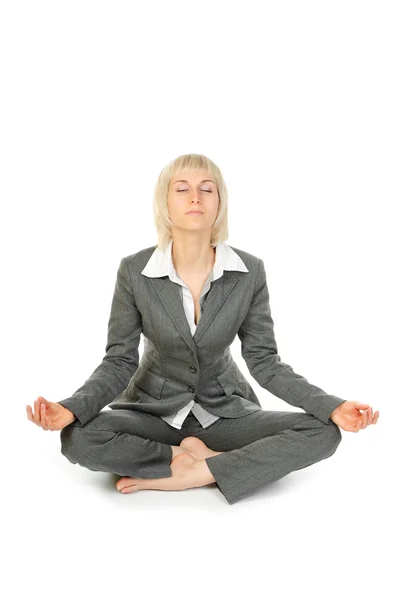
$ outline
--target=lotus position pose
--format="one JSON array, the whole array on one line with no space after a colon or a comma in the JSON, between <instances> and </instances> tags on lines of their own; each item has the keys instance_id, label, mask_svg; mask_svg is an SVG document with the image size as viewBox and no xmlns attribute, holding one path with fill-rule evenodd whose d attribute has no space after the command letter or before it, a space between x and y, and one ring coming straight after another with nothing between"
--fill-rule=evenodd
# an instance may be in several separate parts
<instances>
[{"instance_id":1,"label":"lotus position pose","mask_svg":"<svg viewBox=\"0 0 398 600\"><path fill-rule=\"evenodd\" d=\"M202 154L187 154L177 158L163 168L156 184L153 204L158 243L122 258L118 269L108 325L106 353L101 363L82 386L70 397L59 402L50 402L39 395L33 407L26 405L28 419L45 430L60 430L61 452L69 461L95 471L103 471L120 475L115 488L125 494L147 489L179 490L215 484L230 505L259 488L288 474L330 457L336 450L342 438L340 429L355 433L378 421L379 413L366 403L346 400L327 393L280 360L274 333L264 261L249 252L228 245L228 198L226 185L218 165ZM252 387L232 357L230 347L238 334L242 355L252 377L260 386L301 411L270 411L263 407ZM142 333L144 342L144 352L140 361L138 349Z\"/></svg>"}]
</instances>

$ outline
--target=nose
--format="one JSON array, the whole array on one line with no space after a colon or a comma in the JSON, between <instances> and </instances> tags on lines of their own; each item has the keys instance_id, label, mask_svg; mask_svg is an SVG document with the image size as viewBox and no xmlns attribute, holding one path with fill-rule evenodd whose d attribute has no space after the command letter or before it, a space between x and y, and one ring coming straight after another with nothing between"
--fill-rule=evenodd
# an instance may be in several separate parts
<instances>
[{"instance_id":1,"label":"nose","mask_svg":"<svg viewBox=\"0 0 398 600\"><path fill-rule=\"evenodd\" d=\"M190 198L191 204L193 201L196 205L198 202L198 196L199 196L198 192L194 190L195 191L192 191Z\"/></svg>"}]
</instances>

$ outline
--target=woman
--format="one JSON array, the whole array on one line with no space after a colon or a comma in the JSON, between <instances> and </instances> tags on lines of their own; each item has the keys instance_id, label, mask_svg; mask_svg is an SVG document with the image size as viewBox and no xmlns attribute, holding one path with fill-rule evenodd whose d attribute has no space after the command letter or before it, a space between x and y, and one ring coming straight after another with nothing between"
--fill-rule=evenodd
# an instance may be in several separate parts
<instances>
[{"instance_id":1,"label":"woman","mask_svg":"<svg viewBox=\"0 0 398 600\"><path fill-rule=\"evenodd\" d=\"M328 394L297 373L279 358L274 332L263 260L247 252L227 245L227 189L219 168L204 155L189 154L180 156L166 166L159 175L154 196L155 221L158 233L158 244L123 258L119 266L108 326L106 353L101 363L86 382L71 397L60 402L50 402L40 396L27 410L27 418L45 430L61 430L61 451L70 461L94 470L121 474L116 486L123 494L145 489L180 490L215 483L230 505L261 486L331 456L342 439L340 428L354 433L378 421L379 413L366 404L346 400ZM232 358L229 348L236 335L241 339L243 357L251 374L262 387L304 412L264 411L254 391ZM138 352L141 332L144 336L145 350L140 362ZM108 404L112 410L101 411Z\"/></svg>"}]
</instances>

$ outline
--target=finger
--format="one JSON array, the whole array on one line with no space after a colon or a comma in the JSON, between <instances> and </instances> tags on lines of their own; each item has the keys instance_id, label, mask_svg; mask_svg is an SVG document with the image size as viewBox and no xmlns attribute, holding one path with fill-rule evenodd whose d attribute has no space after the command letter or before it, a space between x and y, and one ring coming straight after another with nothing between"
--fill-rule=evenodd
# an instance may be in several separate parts
<instances>
[{"instance_id":1,"label":"finger","mask_svg":"<svg viewBox=\"0 0 398 600\"><path fill-rule=\"evenodd\" d=\"M31 421L33 421L33 416L32 409L30 405L26 405L26 410L28 419Z\"/></svg>"},{"instance_id":2,"label":"finger","mask_svg":"<svg viewBox=\"0 0 398 600\"><path fill-rule=\"evenodd\" d=\"M368 425L372 424L373 420L373 410L371 406L368 410Z\"/></svg>"},{"instance_id":3,"label":"finger","mask_svg":"<svg viewBox=\"0 0 398 600\"><path fill-rule=\"evenodd\" d=\"M369 406L370 405L362 403L356 402L354 402L354 406L359 409L367 409Z\"/></svg>"},{"instance_id":4,"label":"finger","mask_svg":"<svg viewBox=\"0 0 398 600\"><path fill-rule=\"evenodd\" d=\"M50 408L51 402L47 401L44 397L39 396L38 399L42 407L44 403L45 412L44 425L46 430L51 430L51 419L49 416L48 409ZM41 423L43 427L43 421L41 418Z\"/></svg>"},{"instance_id":5,"label":"finger","mask_svg":"<svg viewBox=\"0 0 398 600\"><path fill-rule=\"evenodd\" d=\"M37 399L34 404L34 412L33 419L36 425L40 426L40 414L39 403Z\"/></svg>"},{"instance_id":6,"label":"finger","mask_svg":"<svg viewBox=\"0 0 398 600\"><path fill-rule=\"evenodd\" d=\"M372 424L376 424L378 420L379 416L379 411L376 411L374 414L374 415L373 419Z\"/></svg>"},{"instance_id":7,"label":"finger","mask_svg":"<svg viewBox=\"0 0 398 600\"><path fill-rule=\"evenodd\" d=\"M363 419L359 418L357 423L354 429L355 432L358 432L362 427L362 420Z\"/></svg>"},{"instance_id":8,"label":"finger","mask_svg":"<svg viewBox=\"0 0 398 600\"><path fill-rule=\"evenodd\" d=\"M363 414L362 412L362 423L361 428L364 429L367 427L368 423L368 412L366 411L365 410Z\"/></svg>"},{"instance_id":9,"label":"finger","mask_svg":"<svg viewBox=\"0 0 398 600\"><path fill-rule=\"evenodd\" d=\"M46 425L47 429L52 431L53 430L52 423L53 425L52 420L48 415L47 413L46 420Z\"/></svg>"},{"instance_id":10,"label":"finger","mask_svg":"<svg viewBox=\"0 0 398 600\"><path fill-rule=\"evenodd\" d=\"M44 430L48 430L47 425L46 418L47 420L47 414L46 407L44 403L41 403L40 408L41 408L40 419L41 425Z\"/></svg>"}]
</instances>

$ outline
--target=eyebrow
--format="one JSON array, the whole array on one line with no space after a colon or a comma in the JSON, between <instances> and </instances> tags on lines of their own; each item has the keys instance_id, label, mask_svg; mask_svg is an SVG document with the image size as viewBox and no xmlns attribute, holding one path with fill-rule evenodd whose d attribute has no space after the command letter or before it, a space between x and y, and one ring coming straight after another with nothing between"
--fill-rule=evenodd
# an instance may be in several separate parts
<instances>
[{"instance_id":1,"label":"eyebrow","mask_svg":"<svg viewBox=\"0 0 398 600\"><path fill-rule=\"evenodd\" d=\"M176 183L181 182L190 183L186 180L177 180L173 182L173 186ZM199 183L209 182L216 183L212 180L208 179L207 180L203 180Z\"/></svg>"}]
</instances>

